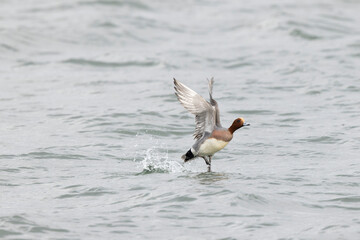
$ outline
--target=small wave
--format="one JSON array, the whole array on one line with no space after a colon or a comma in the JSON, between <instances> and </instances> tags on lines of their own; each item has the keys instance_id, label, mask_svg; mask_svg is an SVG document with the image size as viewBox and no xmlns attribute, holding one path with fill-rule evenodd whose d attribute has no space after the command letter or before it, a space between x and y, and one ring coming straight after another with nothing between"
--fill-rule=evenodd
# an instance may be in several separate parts
<instances>
[{"instance_id":1,"label":"small wave","mask_svg":"<svg viewBox=\"0 0 360 240\"><path fill-rule=\"evenodd\" d=\"M305 30L297 29L293 29L290 33L290 35L297 37L299 37L306 40L316 40L321 39L321 37L314 34L309 33L304 31Z\"/></svg>"},{"instance_id":2,"label":"small wave","mask_svg":"<svg viewBox=\"0 0 360 240\"><path fill-rule=\"evenodd\" d=\"M341 139L329 136L311 136L306 138L300 139L296 142L307 142L312 143L329 144L333 144L338 143L342 140Z\"/></svg>"},{"instance_id":3,"label":"small wave","mask_svg":"<svg viewBox=\"0 0 360 240\"><path fill-rule=\"evenodd\" d=\"M106 188L100 187L95 187L97 188L93 188L81 190L73 190L68 193L64 194L61 195L56 198L61 199L70 198L87 197L94 197L101 196L109 194L116 194L115 192L107 190ZM82 185L74 185L70 188L76 188Z\"/></svg>"},{"instance_id":4,"label":"small wave","mask_svg":"<svg viewBox=\"0 0 360 240\"><path fill-rule=\"evenodd\" d=\"M56 153L42 151L38 151L36 152L31 152L27 154L21 154L20 157L26 157L36 159L83 159L88 158L84 155L76 154Z\"/></svg>"},{"instance_id":5,"label":"small wave","mask_svg":"<svg viewBox=\"0 0 360 240\"><path fill-rule=\"evenodd\" d=\"M147 5L138 1L118 1L104 0L106 1L100 0L94 1L80 1L79 5L103 5L113 7L127 7L135 9L147 10L151 8Z\"/></svg>"},{"instance_id":6,"label":"small wave","mask_svg":"<svg viewBox=\"0 0 360 240\"><path fill-rule=\"evenodd\" d=\"M63 61L61 62L66 63L78 65L83 65L99 67L150 67L155 66L159 64L157 61L148 60L142 61L135 61L115 62L110 62L97 60L93 60L78 58L71 58Z\"/></svg>"},{"instance_id":7,"label":"small wave","mask_svg":"<svg viewBox=\"0 0 360 240\"><path fill-rule=\"evenodd\" d=\"M348 197L333 198L335 199L324 200L324 202L338 202L353 203L360 202L360 196L346 196Z\"/></svg>"},{"instance_id":8,"label":"small wave","mask_svg":"<svg viewBox=\"0 0 360 240\"><path fill-rule=\"evenodd\" d=\"M8 237L17 235L21 235L31 233L38 233L57 232L57 233L61 232L65 233L69 232L69 230L62 228L56 228L49 225L41 225L34 221L25 217L25 215L21 214L23 215L17 215L0 217L0 221L5 229L4 228L0 228L0 238L3 239L3 237Z\"/></svg>"},{"instance_id":9,"label":"small wave","mask_svg":"<svg viewBox=\"0 0 360 240\"><path fill-rule=\"evenodd\" d=\"M241 110L229 111L227 112L233 114L246 115L272 115L276 112L267 110L261 109L263 110Z\"/></svg>"},{"instance_id":10,"label":"small wave","mask_svg":"<svg viewBox=\"0 0 360 240\"><path fill-rule=\"evenodd\" d=\"M3 49L7 51L13 52L17 52L20 51L16 48L10 45L6 44L0 44L0 50Z\"/></svg>"}]
</instances>

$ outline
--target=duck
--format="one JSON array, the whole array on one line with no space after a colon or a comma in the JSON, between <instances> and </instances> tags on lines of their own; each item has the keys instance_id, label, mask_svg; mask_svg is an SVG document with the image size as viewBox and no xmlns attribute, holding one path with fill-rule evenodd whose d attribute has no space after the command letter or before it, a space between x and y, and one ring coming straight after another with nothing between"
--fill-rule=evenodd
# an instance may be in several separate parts
<instances>
[{"instance_id":1,"label":"duck","mask_svg":"<svg viewBox=\"0 0 360 240\"><path fill-rule=\"evenodd\" d=\"M206 101L203 97L179 81L173 78L174 83L175 95L183 107L191 113L195 115L195 130L193 135L195 142L189 150L181 157L184 161L184 163L199 157L203 158L208 167L208 172L211 172L211 161L214 154L222 149L232 140L234 132L243 127L251 125L245 122L244 118L240 117L235 119L229 128L222 127L220 120L220 114L218 104L212 95L214 82L214 78L208 79L208 87L210 102Z\"/></svg>"}]
</instances>

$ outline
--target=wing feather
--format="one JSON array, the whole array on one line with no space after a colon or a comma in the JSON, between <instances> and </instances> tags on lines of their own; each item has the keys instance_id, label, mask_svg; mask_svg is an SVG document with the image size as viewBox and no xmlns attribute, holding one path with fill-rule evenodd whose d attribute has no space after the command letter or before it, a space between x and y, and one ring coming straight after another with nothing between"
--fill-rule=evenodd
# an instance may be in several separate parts
<instances>
[{"instance_id":1,"label":"wing feather","mask_svg":"<svg viewBox=\"0 0 360 240\"><path fill-rule=\"evenodd\" d=\"M213 76L208 82L209 86L208 85L210 100L210 104L214 107L215 111L215 125L218 127L222 127L221 123L220 122L220 115L218 106L217 101L213 99L212 95L214 80Z\"/></svg>"},{"instance_id":2,"label":"wing feather","mask_svg":"<svg viewBox=\"0 0 360 240\"><path fill-rule=\"evenodd\" d=\"M191 113L195 115L195 120L196 126L195 131L193 135L195 139L200 139L203 135L206 130L210 132L214 129L215 123L215 108L201 96L197 93L185 85L178 81L174 77L174 85L175 93L177 97L180 102L184 107L186 109Z\"/></svg>"}]
</instances>

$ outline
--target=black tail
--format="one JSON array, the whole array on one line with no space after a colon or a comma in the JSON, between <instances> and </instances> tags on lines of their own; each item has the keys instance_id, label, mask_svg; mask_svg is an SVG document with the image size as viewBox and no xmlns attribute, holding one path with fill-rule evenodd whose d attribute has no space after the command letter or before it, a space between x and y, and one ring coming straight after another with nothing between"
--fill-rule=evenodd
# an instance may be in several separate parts
<instances>
[{"instance_id":1,"label":"black tail","mask_svg":"<svg viewBox=\"0 0 360 240\"><path fill-rule=\"evenodd\" d=\"M187 153L182 156L182 158L184 161L185 162L189 161L190 160L195 157L191 150L191 148Z\"/></svg>"}]
</instances>

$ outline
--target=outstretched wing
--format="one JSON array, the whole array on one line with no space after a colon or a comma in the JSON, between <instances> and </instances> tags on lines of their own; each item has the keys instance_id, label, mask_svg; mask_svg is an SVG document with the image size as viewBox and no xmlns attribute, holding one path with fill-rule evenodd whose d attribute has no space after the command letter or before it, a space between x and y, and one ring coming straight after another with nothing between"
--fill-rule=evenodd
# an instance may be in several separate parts
<instances>
[{"instance_id":1,"label":"outstretched wing","mask_svg":"<svg viewBox=\"0 0 360 240\"><path fill-rule=\"evenodd\" d=\"M215 108L201 96L197 93L183 84L178 81L174 78L174 85L175 93L177 97L180 102L184 107L186 109L191 113L195 115L196 128L193 136L196 139L200 139L205 131L211 132L214 128L215 124Z\"/></svg>"},{"instance_id":2,"label":"outstretched wing","mask_svg":"<svg viewBox=\"0 0 360 240\"><path fill-rule=\"evenodd\" d=\"M220 121L220 115L218 106L217 101L212 98L212 93L214 81L214 80L213 76L209 81L208 79L209 87L208 85L209 91L210 101L211 105L215 108L215 125L218 127L222 127Z\"/></svg>"}]
</instances>

